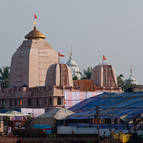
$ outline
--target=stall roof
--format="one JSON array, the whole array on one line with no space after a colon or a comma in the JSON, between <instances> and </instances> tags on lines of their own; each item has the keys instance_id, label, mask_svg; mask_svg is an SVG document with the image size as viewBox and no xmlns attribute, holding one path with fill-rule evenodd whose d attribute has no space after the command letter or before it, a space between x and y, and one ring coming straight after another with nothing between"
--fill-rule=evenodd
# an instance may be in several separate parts
<instances>
[{"instance_id":1,"label":"stall roof","mask_svg":"<svg viewBox=\"0 0 143 143\"><path fill-rule=\"evenodd\" d=\"M37 117L36 119L41 119L45 118L46 119L51 118L59 120L66 118L68 116L73 114L74 112L71 111L64 108L56 108L54 109L53 109Z\"/></svg>"},{"instance_id":2,"label":"stall roof","mask_svg":"<svg viewBox=\"0 0 143 143\"><path fill-rule=\"evenodd\" d=\"M24 114L20 112L16 111L7 111L9 112L1 113L0 114L1 117L7 117L5 116L12 117L16 117L29 116L29 114Z\"/></svg>"}]
</instances>

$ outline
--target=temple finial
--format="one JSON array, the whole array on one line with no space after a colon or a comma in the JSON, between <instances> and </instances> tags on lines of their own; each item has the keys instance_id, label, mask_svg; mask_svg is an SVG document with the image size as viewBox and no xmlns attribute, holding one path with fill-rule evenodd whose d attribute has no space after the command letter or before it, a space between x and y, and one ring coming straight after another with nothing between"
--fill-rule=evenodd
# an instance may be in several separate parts
<instances>
[{"instance_id":1,"label":"temple finial","mask_svg":"<svg viewBox=\"0 0 143 143\"><path fill-rule=\"evenodd\" d=\"M134 76L133 75L133 65L131 65L130 72L130 77Z\"/></svg>"},{"instance_id":2,"label":"temple finial","mask_svg":"<svg viewBox=\"0 0 143 143\"><path fill-rule=\"evenodd\" d=\"M33 23L35 28L37 24L37 23L36 19L37 21L37 16L38 15L34 14L34 22Z\"/></svg>"},{"instance_id":3,"label":"temple finial","mask_svg":"<svg viewBox=\"0 0 143 143\"><path fill-rule=\"evenodd\" d=\"M34 20L33 25L34 23L34 29L28 33L25 37L26 39L30 40L34 39L39 40L45 39L47 37L39 31L38 31L36 27L37 21L36 23L37 16L38 15L34 14Z\"/></svg>"},{"instance_id":4,"label":"temple finial","mask_svg":"<svg viewBox=\"0 0 143 143\"><path fill-rule=\"evenodd\" d=\"M72 58L72 43L71 46L70 58Z\"/></svg>"}]
</instances>

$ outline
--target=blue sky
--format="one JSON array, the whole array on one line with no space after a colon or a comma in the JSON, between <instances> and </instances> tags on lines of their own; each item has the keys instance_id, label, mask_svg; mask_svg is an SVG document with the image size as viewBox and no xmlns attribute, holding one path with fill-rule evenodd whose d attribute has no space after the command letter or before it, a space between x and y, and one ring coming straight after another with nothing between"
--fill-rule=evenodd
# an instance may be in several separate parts
<instances>
[{"instance_id":1,"label":"blue sky","mask_svg":"<svg viewBox=\"0 0 143 143\"><path fill-rule=\"evenodd\" d=\"M142 72L143 74L143 65L142 61L143 47L143 0L40 0L42 1L36 0L11 0L1 0L0 9L0 50L1 48L0 57L0 67L3 66L10 65L11 57L14 52L20 45L24 39L24 37L29 31L33 29L33 16L35 12L38 16L37 23L38 21L37 27L40 31L46 35L48 41L57 52L59 51L66 55L62 62L66 62L70 53L71 45L72 44L73 55L73 59L79 64L81 70L90 66L94 66L100 63L102 59L103 54L106 56L108 64L112 64L116 70L117 74L123 73L127 78L129 75L129 71L131 66L133 66L133 76L137 79L138 83L143 83Z\"/></svg>"}]
</instances>

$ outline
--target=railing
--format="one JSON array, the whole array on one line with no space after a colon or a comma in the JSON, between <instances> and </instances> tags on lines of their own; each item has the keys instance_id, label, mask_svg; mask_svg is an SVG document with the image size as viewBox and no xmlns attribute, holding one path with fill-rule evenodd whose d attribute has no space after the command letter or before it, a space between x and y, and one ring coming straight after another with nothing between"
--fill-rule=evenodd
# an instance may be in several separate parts
<instances>
[{"instance_id":1,"label":"railing","mask_svg":"<svg viewBox=\"0 0 143 143\"><path fill-rule=\"evenodd\" d=\"M35 138L24 138L8 137L0 137L0 143L68 143L66 142L71 143L76 143L74 142L79 143L83 143L92 142L96 142L97 138L96 137L92 137L88 138L86 137L57 137L49 138L51 137L43 138L37 138L39 137Z\"/></svg>"}]
</instances>

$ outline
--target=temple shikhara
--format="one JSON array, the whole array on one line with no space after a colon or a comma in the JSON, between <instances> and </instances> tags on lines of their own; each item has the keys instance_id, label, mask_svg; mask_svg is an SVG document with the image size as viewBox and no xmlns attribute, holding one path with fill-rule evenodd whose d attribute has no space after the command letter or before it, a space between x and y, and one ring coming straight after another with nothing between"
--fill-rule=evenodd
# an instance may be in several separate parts
<instances>
[{"instance_id":1,"label":"temple shikhara","mask_svg":"<svg viewBox=\"0 0 143 143\"><path fill-rule=\"evenodd\" d=\"M56 52L49 44L46 40L43 40L47 37L46 36L37 30L35 26L34 29L25 36L26 39L13 55L12 58L11 62L10 81L10 88L19 87L25 85L30 88L33 87L41 86L45 86L45 82L47 73L47 71L50 65L59 63L58 62L58 56Z\"/></svg>"},{"instance_id":2,"label":"temple shikhara","mask_svg":"<svg viewBox=\"0 0 143 143\"><path fill-rule=\"evenodd\" d=\"M80 102L85 99L96 95L105 91L108 92L122 92L121 88L118 86L117 79L115 71L111 65L107 65L103 64L95 66L92 72L91 79L89 80L80 80L80 72L77 64L73 60L71 55L67 64L63 64L59 63L58 57L58 53L53 49L46 39L46 36L36 29L36 24L33 30L26 35L24 41L14 53L11 60L9 88L0 90L0 109L10 109L33 108L43 108L47 110L58 107L64 107L68 108ZM73 80L73 76L77 76L79 80Z\"/></svg>"}]
</instances>

